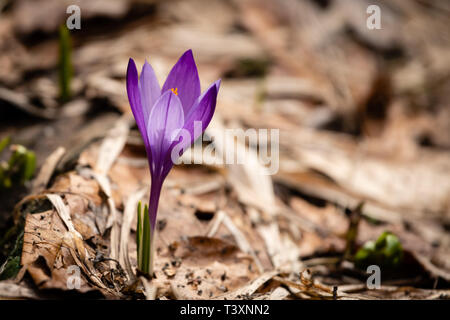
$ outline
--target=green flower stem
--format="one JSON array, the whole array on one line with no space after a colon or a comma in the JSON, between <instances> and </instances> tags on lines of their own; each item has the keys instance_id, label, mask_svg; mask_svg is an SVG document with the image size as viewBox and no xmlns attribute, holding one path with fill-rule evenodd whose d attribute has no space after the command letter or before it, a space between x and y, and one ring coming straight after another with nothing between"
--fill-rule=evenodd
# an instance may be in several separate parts
<instances>
[{"instance_id":1,"label":"green flower stem","mask_svg":"<svg viewBox=\"0 0 450 320\"><path fill-rule=\"evenodd\" d=\"M148 210L148 206L146 204L143 211L141 209L141 204L139 201L138 208L137 213L138 213L136 238L137 248L138 266L138 270L144 274L151 276L153 275L154 239L154 233L151 232L151 227Z\"/></svg>"},{"instance_id":2,"label":"green flower stem","mask_svg":"<svg viewBox=\"0 0 450 320\"><path fill-rule=\"evenodd\" d=\"M60 97L63 102L67 102L71 96L70 84L72 79L73 71L72 63L71 58L71 40L70 33L65 24L60 26L59 33L59 81Z\"/></svg>"}]
</instances>

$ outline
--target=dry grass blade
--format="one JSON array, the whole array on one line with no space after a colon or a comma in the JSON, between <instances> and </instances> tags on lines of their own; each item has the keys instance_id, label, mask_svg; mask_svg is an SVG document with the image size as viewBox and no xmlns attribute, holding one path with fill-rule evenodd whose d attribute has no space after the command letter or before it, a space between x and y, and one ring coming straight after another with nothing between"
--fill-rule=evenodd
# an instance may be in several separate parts
<instances>
[{"instance_id":1,"label":"dry grass blade","mask_svg":"<svg viewBox=\"0 0 450 320\"><path fill-rule=\"evenodd\" d=\"M124 266L125 271L127 272L128 278L131 282L135 280L135 276L133 271L131 265L129 258L129 250L128 246L129 238L131 227L132 222L136 216L136 211L137 205L139 201L144 195L148 188L143 188L132 194L128 199L125 206L121 229L120 238L120 244L119 261L122 266Z\"/></svg>"},{"instance_id":2,"label":"dry grass blade","mask_svg":"<svg viewBox=\"0 0 450 320\"><path fill-rule=\"evenodd\" d=\"M45 161L40 170L36 178L34 179L31 192L36 193L43 191L47 185L53 173L59 162L65 153L65 148L59 146Z\"/></svg>"},{"instance_id":3,"label":"dry grass blade","mask_svg":"<svg viewBox=\"0 0 450 320\"><path fill-rule=\"evenodd\" d=\"M94 176L98 182L106 196L108 205L110 211L110 215L106 226L111 227L111 258L115 260L119 259L119 242L120 236L116 208L114 201L111 195L111 188L110 183L107 177L108 171L116 160L125 145L129 131L129 118L126 116L122 116L116 123L113 128L109 130L100 147L95 168Z\"/></svg>"},{"instance_id":4,"label":"dry grass blade","mask_svg":"<svg viewBox=\"0 0 450 320\"><path fill-rule=\"evenodd\" d=\"M64 203L62 199L59 195L55 194L46 194L47 198L48 198L55 208L57 212L60 217L64 222L70 233L76 234L78 233L75 229L71 219L69 210ZM82 238L80 234L78 238Z\"/></svg>"},{"instance_id":5,"label":"dry grass blade","mask_svg":"<svg viewBox=\"0 0 450 320\"><path fill-rule=\"evenodd\" d=\"M123 149L127 140L128 135L129 131L129 118L124 116L117 121L113 128L109 130L102 143L100 147L95 169L98 174L106 175L117 158Z\"/></svg>"}]
</instances>

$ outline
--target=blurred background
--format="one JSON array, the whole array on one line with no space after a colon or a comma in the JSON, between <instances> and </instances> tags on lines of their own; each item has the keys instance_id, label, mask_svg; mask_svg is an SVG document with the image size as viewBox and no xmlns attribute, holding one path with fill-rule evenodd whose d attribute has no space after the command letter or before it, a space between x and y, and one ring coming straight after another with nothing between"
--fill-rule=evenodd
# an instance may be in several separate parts
<instances>
[{"instance_id":1,"label":"blurred background","mask_svg":"<svg viewBox=\"0 0 450 320\"><path fill-rule=\"evenodd\" d=\"M406 253L413 261L400 277L426 288L447 287L450 280L449 238L450 212L450 2L443 0L166 0L0 0L0 140L9 137L1 156L3 163L0 202L0 230L8 230L17 203L37 190L33 178L54 151L63 146L65 151L44 185L51 190L57 178L81 166L95 168L100 143L106 136L115 139L109 130L125 119L130 131L118 131L117 139L125 138L125 146L109 174L117 209L122 212L127 198L141 186L150 184L139 134L131 120L125 85L126 66L131 56L140 69L146 58L154 68L161 85L171 67L185 50L192 49L196 60L203 90L218 78L223 79L211 133L226 128L244 128L280 129L279 172L270 176L255 176L251 165L222 167L188 166L174 168L166 184L173 197L161 210L170 232L164 240L169 243L183 232L190 236L203 233L203 229L223 209L247 239L250 249L237 240L238 248L252 254L260 271L346 251L352 214L360 203L364 205L355 246L360 248L366 241L377 239L383 230L390 230L398 236ZM69 5L80 6L81 29L68 30L61 27L72 14L66 11ZM172 200L186 207L186 231L176 222L171 224ZM380 7L380 29L368 29L369 5ZM320 271L326 283L347 283L341 273L337 280L327 271ZM58 187L73 192L74 186L70 184ZM222 238L235 241L225 229ZM10 159L14 153L19 160L16 165Z\"/></svg>"}]
</instances>

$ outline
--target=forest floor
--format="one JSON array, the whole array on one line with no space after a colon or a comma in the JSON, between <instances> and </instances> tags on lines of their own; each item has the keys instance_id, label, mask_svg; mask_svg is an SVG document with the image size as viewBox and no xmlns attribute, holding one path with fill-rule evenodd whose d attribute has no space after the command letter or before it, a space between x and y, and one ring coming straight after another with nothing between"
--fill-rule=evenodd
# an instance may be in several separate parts
<instances>
[{"instance_id":1,"label":"forest floor","mask_svg":"<svg viewBox=\"0 0 450 320\"><path fill-rule=\"evenodd\" d=\"M382 30L369 30L366 26L368 1L225 0L161 1L104 0L72 1L81 7L81 29L71 31L73 74L70 101L60 103L58 79L58 27L67 19L66 4L61 0L0 1L0 139L7 136L36 153L38 171L28 184L0 191L0 298L42 299L72 295L113 299L438 299L450 298L450 6L443 1L380 0ZM214 138L216 151L222 155L230 146L249 152L244 164L196 164L175 166L164 184L158 216L155 262L155 278L150 281L136 273L136 208L139 201L147 202L151 181L144 148L127 101L125 78L127 62L131 56L140 68L147 58L161 83L182 52L193 49L203 87L221 77L216 113L205 134ZM375 289L368 288L367 260L362 261L354 254L368 242L376 240L387 230L400 242L393 244L400 261L372 257L381 270L381 285ZM279 142L273 135L267 144L279 147L270 164L276 171L266 175L258 157L258 148L246 148L245 142L228 140L225 129L279 129ZM69 285L78 271L82 280L75 289ZM383 243L374 254L383 254L391 243Z\"/></svg>"}]
</instances>

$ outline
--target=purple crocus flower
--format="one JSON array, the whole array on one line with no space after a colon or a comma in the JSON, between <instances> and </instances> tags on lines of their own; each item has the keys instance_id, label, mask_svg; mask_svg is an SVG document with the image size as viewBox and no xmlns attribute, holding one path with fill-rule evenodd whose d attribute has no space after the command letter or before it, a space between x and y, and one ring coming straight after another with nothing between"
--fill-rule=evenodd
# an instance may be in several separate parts
<instances>
[{"instance_id":1,"label":"purple crocus flower","mask_svg":"<svg viewBox=\"0 0 450 320\"><path fill-rule=\"evenodd\" d=\"M139 79L135 63L130 57L127 72L127 92L132 111L145 145L152 179L150 195L149 210L151 232L153 236L155 226L159 199L162 186L165 179L173 165L172 151L176 145L181 151L179 155L196 140L209 124L215 111L216 100L221 80L214 82L202 95L200 91L200 83L197 69L191 49L184 53L173 67L161 90L153 69L149 63L145 62ZM194 122L201 122L201 133L194 132ZM180 132L188 132L191 139L186 139L186 135Z\"/></svg>"}]
</instances>

